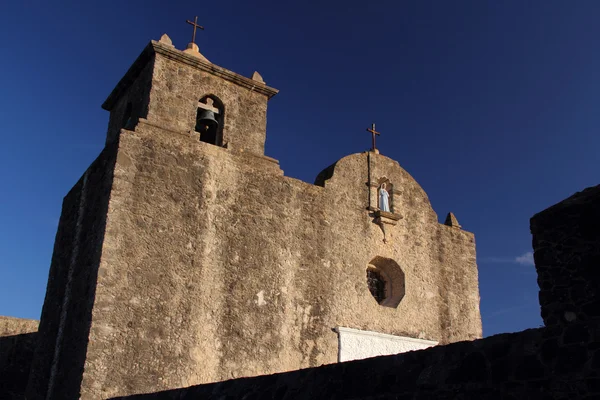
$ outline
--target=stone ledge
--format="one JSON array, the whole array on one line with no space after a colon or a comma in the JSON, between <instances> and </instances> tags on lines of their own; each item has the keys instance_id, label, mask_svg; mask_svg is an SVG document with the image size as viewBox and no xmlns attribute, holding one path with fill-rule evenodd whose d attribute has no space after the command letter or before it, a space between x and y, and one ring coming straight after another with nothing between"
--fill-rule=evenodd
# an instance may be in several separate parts
<instances>
[{"instance_id":1,"label":"stone ledge","mask_svg":"<svg viewBox=\"0 0 600 400\"><path fill-rule=\"evenodd\" d=\"M375 217L376 221L380 221L380 222L392 225L396 225L399 220L404 218L403 217L402 215L390 212L383 211L378 209L374 209L371 207L369 207L369 210L373 211L373 216Z\"/></svg>"}]
</instances>

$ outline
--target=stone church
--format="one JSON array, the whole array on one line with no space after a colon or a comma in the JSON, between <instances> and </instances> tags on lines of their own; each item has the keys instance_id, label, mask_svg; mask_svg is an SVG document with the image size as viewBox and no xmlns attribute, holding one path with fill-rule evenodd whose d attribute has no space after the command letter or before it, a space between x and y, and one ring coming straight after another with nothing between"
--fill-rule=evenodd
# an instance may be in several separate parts
<instances>
[{"instance_id":1,"label":"stone church","mask_svg":"<svg viewBox=\"0 0 600 400\"><path fill-rule=\"evenodd\" d=\"M396 162L373 149L344 157L322 171L313 184L284 176L277 160L265 155L267 102L279 92L266 84L259 72L248 78L211 63L192 42L183 52L175 48L166 34L148 44L102 105L110 114L105 147L64 199L27 391L27 399L103 399L299 369L479 338L482 334L474 234L462 230L452 213L441 225L422 187Z\"/></svg>"}]
</instances>

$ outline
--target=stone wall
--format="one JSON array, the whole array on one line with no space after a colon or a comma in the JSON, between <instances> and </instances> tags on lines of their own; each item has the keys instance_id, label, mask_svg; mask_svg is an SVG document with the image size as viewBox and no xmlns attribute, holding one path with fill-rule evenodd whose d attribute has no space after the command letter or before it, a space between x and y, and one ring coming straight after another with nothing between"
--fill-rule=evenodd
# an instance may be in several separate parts
<instances>
[{"instance_id":1,"label":"stone wall","mask_svg":"<svg viewBox=\"0 0 600 400\"><path fill-rule=\"evenodd\" d=\"M7 317L0 316L0 399L23 399L28 380L31 363L37 340L37 330L39 321Z\"/></svg>"},{"instance_id":2,"label":"stone wall","mask_svg":"<svg viewBox=\"0 0 600 400\"><path fill-rule=\"evenodd\" d=\"M82 389L83 398L101 398L291 370L338 362L338 338L333 329L339 326L432 340L444 343L481 337L481 326L473 234L439 224L423 189L397 163L381 155L374 156L370 173L387 177L403 189L395 198L395 205L404 215L398 225L387 227L387 243L367 209L369 198L367 153L353 155L339 161L330 179L321 187L284 177L276 161L199 142L194 136L165 131L141 120L134 131L122 131L100 267ZM406 276L406 294L397 308L380 306L370 294L366 280L367 264L377 256L397 261Z\"/></svg>"},{"instance_id":3,"label":"stone wall","mask_svg":"<svg viewBox=\"0 0 600 400\"><path fill-rule=\"evenodd\" d=\"M600 399L600 308L597 301L599 294L598 277L600 237L598 229L600 206L600 185L583 191L535 216L531 219L536 266L540 275L540 299L546 327L515 333L499 335L469 342L461 342L414 352L331 365L274 375L234 380L137 396L121 397L128 399L352 399L542 399Z\"/></svg>"}]
</instances>

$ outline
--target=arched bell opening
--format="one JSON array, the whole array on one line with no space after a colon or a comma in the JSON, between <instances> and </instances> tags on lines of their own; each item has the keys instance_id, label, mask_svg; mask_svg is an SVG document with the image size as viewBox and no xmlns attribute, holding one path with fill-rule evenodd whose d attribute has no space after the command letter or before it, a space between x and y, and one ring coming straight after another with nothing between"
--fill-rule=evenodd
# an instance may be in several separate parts
<instances>
[{"instance_id":1,"label":"arched bell opening","mask_svg":"<svg viewBox=\"0 0 600 400\"><path fill-rule=\"evenodd\" d=\"M214 95L206 95L199 100L197 111L195 131L200 134L200 141L219 146L223 146L223 137L224 107L222 102Z\"/></svg>"}]
</instances>

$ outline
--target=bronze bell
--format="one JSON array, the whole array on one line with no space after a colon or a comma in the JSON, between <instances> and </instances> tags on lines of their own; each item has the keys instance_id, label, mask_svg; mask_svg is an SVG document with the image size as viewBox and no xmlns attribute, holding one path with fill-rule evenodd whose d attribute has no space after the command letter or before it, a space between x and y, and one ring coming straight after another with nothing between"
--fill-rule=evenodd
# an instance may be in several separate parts
<instances>
[{"instance_id":1,"label":"bronze bell","mask_svg":"<svg viewBox=\"0 0 600 400\"><path fill-rule=\"evenodd\" d=\"M214 112L209 110L199 109L197 116L197 127L204 127L204 131L210 131L215 130L218 126L218 121L216 120Z\"/></svg>"}]
</instances>

